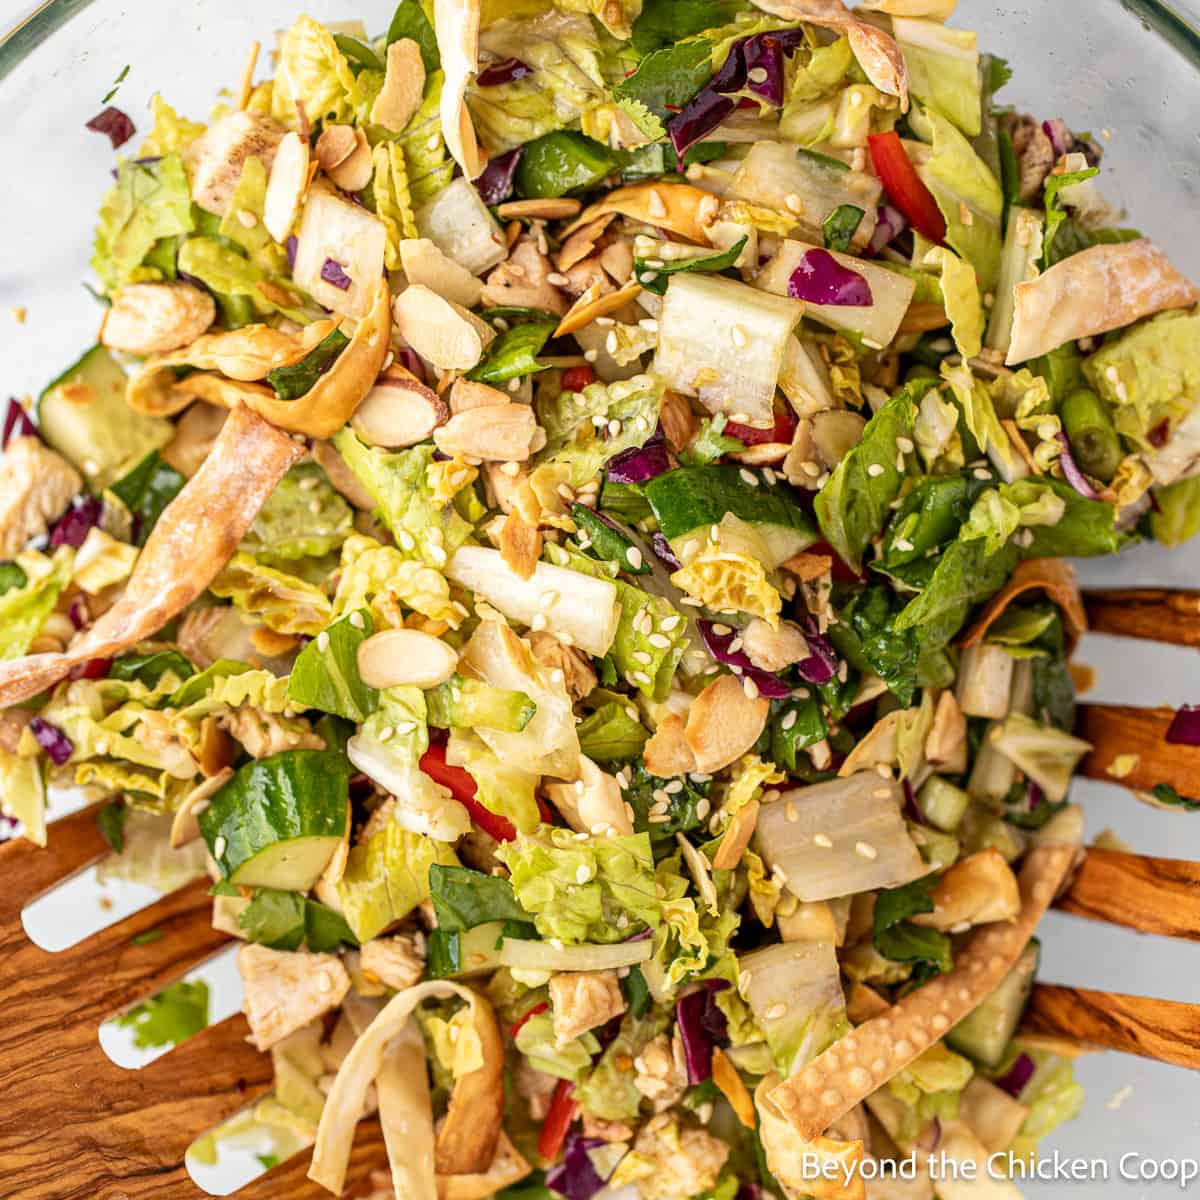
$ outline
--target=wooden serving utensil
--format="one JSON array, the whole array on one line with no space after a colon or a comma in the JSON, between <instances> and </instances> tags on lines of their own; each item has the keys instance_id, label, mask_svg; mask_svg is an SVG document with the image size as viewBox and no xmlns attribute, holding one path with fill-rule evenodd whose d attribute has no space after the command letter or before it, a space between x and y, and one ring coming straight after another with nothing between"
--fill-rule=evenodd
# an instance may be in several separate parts
<instances>
[{"instance_id":1,"label":"wooden serving utensil","mask_svg":"<svg viewBox=\"0 0 1200 1200\"><path fill-rule=\"evenodd\" d=\"M0 1175L5 1195L18 1200L176 1200L204 1196L184 1168L184 1155L194 1140L272 1087L272 1060L247 1044L248 1025L240 1014L212 1025L138 1071L115 1066L99 1045L99 1024L180 977L230 940L212 927L207 881L195 882L61 953L46 952L27 940L20 917L25 906L108 853L91 807L53 823L45 850L19 839L0 846L0 1111ZM1200 1069L1200 1005L1039 983L1035 986L1022 1029L1088 1046L1112 1049ZM1057 907L1069 913L1149 933L1200 941L1200 864L1092 848ZM1118 756L1137 756L1119 782L1140 792L1168 783L1184 795L1200 791L1200 749L1164 741L1170 711L1081 704L1078 731L1095 746L1080 766L1083 776L1114 782L1110 767ZM1200 592L1096 591L1085 597L1092 630L1200 648ZM244 1200L321 1200L329 1194L307 1179L307 1151L277 1166L235 1193ZM361 1190L386 1160L382 1134L374 1119L362 1121L347 1177L347 1191ZM164 935L139 945L139 936L152 930Z\"/></svg>"}]
</instances>

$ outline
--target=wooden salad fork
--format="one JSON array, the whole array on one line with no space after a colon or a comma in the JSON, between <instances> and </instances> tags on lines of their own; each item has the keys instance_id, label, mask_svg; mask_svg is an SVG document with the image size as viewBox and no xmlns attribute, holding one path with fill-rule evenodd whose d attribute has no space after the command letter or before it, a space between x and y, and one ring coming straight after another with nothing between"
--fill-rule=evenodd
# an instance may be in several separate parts
<instances>
[{"instance_id":1,"label":"wooden salad fork","mask_svg":"<svg viewBox=\"0 0 1200 1200\"><path fill-rule=\"evenodd\" d=\"M3 1194L21 1200L174 1200L206 1195L190 1178L183 1161L191 1142L272 1088L272 1060L247 1044L248 1025L240 1014L210 1026L139 1070L120 1068L107 1057L98 1040L99 1025L197 967L231 939L212 928L208 881L200 879L66 950L48 953L26 939L20 913L31 902L108 853L95 820L97 805L54 822L44 850L22 840L0 845L0 1108L0 1172ZM1185 1003L1039 983L1034 988L1022 1030L1200 1069L1200 1007ZM1200 864L1091 847L1057 907L1065 912L1139 931L1200 942ZM1182 795L1200 792L1200 749L1164 741L1171 711L1080 704L1078 731L1096 747L1081 763L1082 776L1114 782L1113 759L1125 755L1120 783L1140 792L1168 783ZM1200 592L1096 591L1085 596L1091 630L1200 648ZM244 1200L320 1200L329 1194L307 1179L307 1151L274 1168L236 1192ZM360 1191L387 1159L378 1123L362 1121L347 1175L347 1191ZM138 944L151 929L164 935Z\"/></svg>"}]
</instances>

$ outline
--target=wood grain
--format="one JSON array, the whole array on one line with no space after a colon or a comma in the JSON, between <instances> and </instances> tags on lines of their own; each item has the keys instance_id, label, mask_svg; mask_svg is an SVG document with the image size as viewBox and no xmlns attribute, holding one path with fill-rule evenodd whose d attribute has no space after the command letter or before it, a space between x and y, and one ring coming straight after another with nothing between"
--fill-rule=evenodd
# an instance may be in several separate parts
<instances>
[{"instance_id":1,"label":"wood grain","mask_svg":"<svg viewBox=\"0 0 1200 1200\"><path fill-rule=\"evenodd\" d=\"M306 1177L311 1155L310 1151L303 1151L237 1192L237 1200L279 1200L283 1196L289 1200L329 1200L332 1194ZM387 1162L383 1136L377 1118L372 1117L360 1123L355 1139L354 1148L347 1170L343 1195L361 1195L372 1170L386 1169Z\"/></svg>"},{"instance_id":2,"label":"wood grain","mask_svg":"<svg viewBox=\"0 0 1200 1200\"><path fill-rule=\"evenodd\" d=\"M1170 708L1142 708L1123 706L1090 704L1078 706L1075 732L1094 746L1079 765L1079 773L1088 778L1119 783L1135 791L1149 792L1156 786L1167 783L1182 797L1196 797L1200 792L1200 748L1166 741L1165 736L1175 712ZM1117 766L1121 773L1114 774L1112 768L1119 758Z\"/></svg>"},{"instance_id":3,"label":"wood grain","mask_svg":"<svg viewBox=\"0 0 1200 1200\"><path fill-rule=\"evenodd\" d=\"M1086 1045L1129 1053L1193 1069L1200 1069L1200 1007L1191 1004L1106 992L1040 984L1035 987L1023 1021L1023 1029L1032 1032L1062 1036Z\"/></svg>"},{"instance_id":4,"label":"wood grain","mask_svg":"<svg viewBox=\"0 0 1200 1200\"><path fill-rule=\"evenodd\" d=\"M1200 864L1188 861L1137 855L1092 847L1067 891L1055 904L1062 911L1127 927L1139 931L1200 942Z\"/></svg>"},{"instance_id":5,"label":"wood grain","mask_svg":"<svg viewBox=\"0 0 1200 1200\"><path fill-rule=\"evenodd\" d=\"M1200 648L1200 592L1153 589L1130 589L1126 590L1099 590L1085 593L1084 599L1090 629L1094 632L1106 633L1184 646Z\"/></svg>"}]
</instances>

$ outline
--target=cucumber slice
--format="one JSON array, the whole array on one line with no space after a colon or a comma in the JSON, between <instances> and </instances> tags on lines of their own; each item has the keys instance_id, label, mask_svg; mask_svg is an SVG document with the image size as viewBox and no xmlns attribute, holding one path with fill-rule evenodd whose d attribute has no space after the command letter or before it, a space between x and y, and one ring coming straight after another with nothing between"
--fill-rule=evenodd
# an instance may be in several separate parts
<instances>
[{"instance_id":1,"label":"cucumber slice","mask_svg":"<svg viewBox=\"0 0 1200 1200\"><path fill-rule=\"evenodd\" d=\"M988 1068L998 1067L1019 1024L1032 988L1040 954L1040 944L1034 939L1026 948L1016 964L991 994L974 1010L945 1036L951 1047Z\"/></svg>"},{"instance_id":2,"label":"cucumber slice","mask_svg":"<svg viewBox=\"0 0 1200 1200\"><path fill-rule=\"evenodd\" d=\"M500 952L503 941L505 922L498 921L486 923L464 931L449 932L438 929L431 932L428 939L428 969L432 978L461 978L489 974L501 967Z\"/></svg>"},{"instance_id":3,"label":"cucumber slice","mask_svg":"<svg viewBox=\"0 0 1200 1200\"><path fill-rule=\"evenodd\" d=\"M426 700L429 725L441 728L474 728L478 726L509 732L521 732L535 715L537 706L525 692L497 688L456 674L449 680L426 693Z\"/></svg>"},{"instance_id":4,"label":"cucumber slice","mask_svg":"<svg viewBox=\"0 0 1200 1200\"><path fill-rule=\"evenodd\" d=\"M644 485L643 490L664 535L674 546L699 530L706 532L729 513L753 526L766 542L774 560L767 565L772 569L819 540L815 525L785 484L769 483L759 472L751 472L758 481L757 487L748 483L744 473L747 469L724 464L681 468L653 478Z\"/></svg>"},{"instance_id":5,"label":"cucumber slice","mask_svg":"<svg viewBox=\"0 0 1200 1200\"><path fill-rule=\"evenodd\" d=\"M284 891L306 891L315 883L344 836L348 818L350 766L342 755L327 751L291 750L246 765L217 793L199 819L201 832L225 879L238 885L273 888Z\"/></svg>"},{"instance_id":6,"label":"cucumber slice","mask_svg":"<svg viewBox=\"0 0 1200 1200\"><path fill-rule=\"evenodd\" d=\"M126 374L106 348L96 345L46 387L37 401L36 414L39 430L47 443L78 467L92 491L99 492L125 474L152 452L165 446L174 435L174 425L168 420L136 412L125 402Z\"/></svg>"}]
</instances>

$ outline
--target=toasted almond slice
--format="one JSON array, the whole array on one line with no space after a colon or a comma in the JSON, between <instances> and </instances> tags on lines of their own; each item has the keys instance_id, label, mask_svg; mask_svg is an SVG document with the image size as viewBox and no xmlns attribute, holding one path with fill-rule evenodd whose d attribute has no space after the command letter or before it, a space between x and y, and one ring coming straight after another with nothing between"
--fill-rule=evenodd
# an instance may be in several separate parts
<instances>
[{"instance_id":1,"label":"toasted almond slice","mask_svg":"<svg viewBox=\"0 0 1200 1200\"><path fill-rule=\"evenodd\" d=\"M689 711L685 729L686 740L696 759L696 770L709 775L730 765L753 747L765 725L771 703L763 697L751 699L744 690L741 681L731 675L723 675L708 685L696 698Z\"/></svg>"},{"instance_id":2,"label":"toasted almond slice","mask_svg":"<svg viewBox=\"0 0 1200 1200\"><path fill-rule=\"evenodd\" d=\"M263 224L274 240L281 244L285 242L297 217L308 184L310 155L308 143L295 132L288 132L280 142L271 169L264 201Z\"/></svg>"},{"instance_id":3,"label":"toasted almond slice","mask_svg":"<svg viewBox=\"0 0 1200 1200\"><path fill-rule=\"evenodd\" d=\"M644 747L644 761L646 768L651 774L661 778L670 778L697 770L695 757L686 739L684 718L672 712L664 718Z\"/></svg>"},{"instance_id":4,"label":"toasted almond slice","mask_svg":"<svg viewBox=\"0 0 1200 1200\"><path fill-rule=\"evenodd\" d=\"M910 303L897 330L899 334L922 333L945 327L950 321L942 304L938 303L914 301Z\"/></svg>"},{"instance_id":5,"label":"toasted almond slice","mask_svg":"<svg viewBox=\"0 0 1200 1200\"><path fill-rule=\"evenodd\" d=\"M401 265L408 283L425 285L448 301L469 308L478 305L484 284L467 269L443 253L432 240L424 238L403 239L399 244Z\"/></svg>"},{"instance_id":6,"label":"toasted almond slice","mask_svg":"<svg viewBox=\"0 0 1200 1200\"><path fill-rule=\"evenodd\" d=\"M619 290L606 294L599 294L599 285L593 285L583 292L564 316L553 336L558 337L573 333L603 316L616 311L635 298L642 290L640 283L632 282Z\"/></svg>"},{"instance_id":7,"label":"toasted almond slice","mask_svg":"<svg viewBox=\"0 0 1200 1200\"><path fill-rule=\"evenodd\" d=\"M677 451L685 449L696 436L698 425L697 419L687 398L672 390L666 389L663 394L660 415L660 420L665 438L670 446Z\"/></svg>"},{"instance_id":8,"label":"toasted almond slice","mask_svg":"<svg viewBox=\"0 0 1200 1200\"><path fill-rule=\"evenodd\" d=\"M998 850L990 847L957 862L942 875L932 892L935 908L930 912L916 914L911 918L914 924L943 931L958 931L964 924L970 926L1015 919L1020 910L1020 896L1016 877Z\"/></svg>"},{"instance_id":9,"label":"toasted almond slice","mask_svg":"<svg viewBox=\"0 0 1200 1200\"><path fill-rule=\"evenodd\" d=\"M404 369L395 366L384 372L359 406L351 420L355 432L369 444L393 449L409 447L427 439L438 425L445 421L449 414L446 404L439 396Z\"/></svg>"},{"instance_id":10,"label":"toasted almond slice","mask_svg":"<svg viewBox=\"0 0 1200 1200\"><path fill-rule=\"evenodd\" d=\"M1063 612L1069 646L1073 645L1087 629L1087 617L1074 568L1064 559L1030 559L1020 564L1005 587L991 600L981 616L961 642L962 646L970 646L982 640L992 625L1016 598L1029 591L1041 590L1051 597Z\"/></svg>"},{"instance_id":11,"label":"toasted almond slice","mask_svg":"<svg viewBox=\"0 0 1200 1200\"><path fill-rule=\"evenodd\" d=\"M522 579L528 579L532 577L542 553L543 537L538 527L526 524L519 513L514 511L505 518L500 534L499 548L506 564Z\"/></svg>"},{"instance_id":12,"label":"toasted almond slice","mask_svg":"<svg viewBox=\"0 0 1200 1200\"><path fill-rule=\"evenodd\" d=\"M654 181L624 186L608 193L602 200L583 211L574 223L563 232L569 236L584 225L608 213L618 213L634 220L669 230L699 245L708 245L707 229L716 217L720 206L719 197L686 183Z\"/></svg>"},{"instance_id":13,"label":"toasted almond slice","mask_svg":"<svg viewBox=\"0 0 1200 1200\"><path fill-rule=\"evenodd\" d=\"M752 1096L746 1087L732 1061L720 1047L714 1047L712 1054L712 1075L713 1081L732 1107L740 1122L747 1128L752 1129L756 1127L756 1112Z\"/></svg>"},{"instance_id":14,"label":"toasted almond slice","mask_svg":"<svg viewBox=\"0 0 1200 1200\"><path fill-rule=\"evenodd\" d=\"M334 167L326 171L330 179L342 190L349 193L358 193L369 183L373 173L372 150L363 129L355 129L356 145L352 152L342 161Z\"/></svg>"},{"instance_id":15,"label":"toasted almond slice","mask_svg":"<svg viewBox=\"0 0 1200 1200\"><path fill-rule=\"evenodd\" d=\"M434 442L442 452L451 456L462 455L484 461L524 461L545 444L545 433L538 425L532 408L527 404L507 403L469 409L455 415L443 426L434 432Z\"/></svg>"},{"instance_id":16,"label":"toasted almond slice","mask_svg":"<svg viewBox=\"0 0 1200 1200\"><path fill-rule=\"evenodd\" d=\"M418 354L440 370L469 370L478 364L485 348L495 336L495 331L485 322L460 306L443 298L426 286L416 284L409 287L396 298L393 308L397 331Z\"/></svg>"},{"instance_id":17,"label":"toasted almond slice","mask_svg":"<svg viewBox=\"0 0 1200 1200\"><path fill-rule=\"evenodd\" d=\"M333 124L325 127L315 146L315 157L321 168L327 172L345 162L356 149L358 145L355 126L343 124Z\"/></svg>"},{"instance_id":18,"label":"toasted almond slice","mask_svg":"<svg viewBox=\"0 0 1200 1200\"><path fill-rule=\"evenodd\" d=\"M731 870L737 867L745 850L749 843L756 827L761 802L755 799L744 805L735 812L713 859L714 869Z\"/></svg>"},{"instance_id":19,"label":"toasted almond slice","mask_svg":"<svg viewBox=\"0 0 1200 1200\"><path fill-rule=\"evenodd\" d=\"M566 271L589 256L595 248L596 243L616 217L616 213L607 213L579 228L564 242L555 259L555 264L558 271L562 272Z\"/></svg>"},{"instance_id":20,"label":"toasted almond slice","mask_svg":"<svg viewBox=\"0 0 1200 1200\"><path fill-rule=\"evenodd\" d=\"M455 379L450 389L449 402L451 414L457 414L478 408L512 403L510 394L483 383L469 380L463 377Z\"/></svg>"},{"instance_id":21,"label":"toasted almond slice","mask_svg":"<svg viewBox=\"0 0 1200 1200\"><path fill-rule=\"evenodd\" d=\"M358 647L357 660L360 675L368 686L380 688L407 686L431 688L450 678L457 666L457 652L445 642L428 634L405 628L388 630L371 636Z\"/></svg>"},{"instance_id":22,"label":"toasted almond slice","mask_svg":"<svg viewBox=\"0 0 1200 1200\"><path fill-rule=\"evenodd\" d=\"M217 774L225 767L231 765L236 759L238 752L237 748L231 737L220 727L216 717L210 716L201 721L199 741L195 751L195 757L203 775L207 777Z\"/></svg>"},{"instance_id":23,"label":"toasted almond slice","mask_svg":"<svg viewBox=\"0 0 1200 1200\"><path fill-rule=\"evenodd\" d=\"M808 582L820 578L831 571L833 563L832 556L808 552L802 552L783 562L782 566L802 582Z\"/></svg>"},{"instance_id":24,"label":"toasted almond slice","mask_svg":"<svg viewBox=\"0 0 1200 1200\"><path fill-rule=\"evenodd\" d=\"M388 45L384 83L373 105L370 116L371 122L396 134L403 131L422 102L426 79L426 75L418 43L412 39L402 38Z\"/></svg>"},{"instance_id":25,"label":"toasted almond slice","mask_svg":"<svg viewBox=\"0 0 1200 1200\"><path fill-rule=\"evenodd\" d=\"M499 205L496 210L497 215L501 220L516 219L539 219L550 220L561 219L577 215L581 211L582 205L578 199L563 197L561 198L533 198L505 202Z\"/></svg>"},{"instance_id":26,"label":"toasted almond slice","mask_svg":"<svg viewBox=\"0 0 1200 1200\"><path fill-rule=\"evenodd\" d=\"M197 819L213 795L222 788L233 776L234 772L232 768L227 766L197 786L184 798L174 816L169 837L171 847L177 849L201 837Z\"/></svg>"},{"instance_id":27,"label":"toasted almond slice","mask_svg":"<svg viewBox=\"0 0 1200 1200\"><path fill-rule=\"evenodd\" d=\"M614 241L603 248L598 257L598 261L606 273L619 285L624 286L632 279L634 268L634 257L631 243L624 238Z\"/></svg>"}]
</instances>

